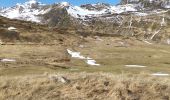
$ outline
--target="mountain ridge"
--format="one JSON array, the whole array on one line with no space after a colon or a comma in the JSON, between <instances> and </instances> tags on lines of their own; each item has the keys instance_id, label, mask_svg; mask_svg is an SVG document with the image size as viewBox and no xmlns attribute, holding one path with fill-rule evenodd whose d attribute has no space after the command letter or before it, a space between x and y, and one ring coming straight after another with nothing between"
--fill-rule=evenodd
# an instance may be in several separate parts
<instances>
[{"instance_id":1,"label":"mountain ridge","mask_svg":"<svg viewBox=\"0 0 170 100\"><path fill-rule=\"evenodd\" d=\"M0 15L8 18L15 19L30 21L41 23L42 16L41 15L48 13L51 9L52 11L52 6L56 5L57 7L61 9L64 8L67 10L68 15L69 15L75 18L83 19L83 20L87 18L85 17L91 17L89 18L95 17L99 17L104 15L119 14L128 12L128 13L132 12L136 12L139 14L137 15L142 15L138 13L144 12L148 10L148 8L145 8L146 2L147 0L145 2L141 0L132 0L130 1L132 2L124 4L126 3L122 3L126 1L127 0L122 0L121 3L115 6L113 6L109 4L102 3L92 4L86 4L78 6L74 6L67 2L65 2L55 3L51 5L47 5L37 1L38 0L30 0L22 4L19 3L15 5L17 6L6 8L4 8L0 10ZM170 6L169 2L165 1L167 2L160 4L163 5L164 3L165 7L164 8L168 8L168 6ZM144 15L143 16L148 14L143 13L143 14ZM133 2L136 1L136 3ZM162 8L158 8L161 9L163 9ZM154 1L153 4L155 3ZM151 4L153 3L148 3Z\"/></svg>"},{"instance_id":2,"label":"mountain ridge","mask_svg":"<svg viewBox=\"0 0 170 100\"><path fill-rule=\"evenodd\" d=\"M48 27L53 29L57 28L70 29L74 29L75 34L80 34L84 36L90 35L107 36L114 36L133 37L137 39L137 40L158 43L162 43L169 44L170 30L168 26L169 24L170 18L168 17L170 13L169 10L161 7L159 8L155 7L154 10L152 7L150 8L145 7L141 5L142 2L135 3L121 4L114 6L106 4L101 3L95 4L88 4L80 6L74 6L69 3L65 2L57 3L50 5L45 5L36 1L37 2L33 2L34 7L33 5L32 7L30 3L22 4L19 6L27 5L27 7L22 7L25 8L19 15L22 15L13 19L16 19L28 21L32 21L31 18L39 20L33 21L39 24L43 24L48 25ZM17 7L12 7L14 8L7 8L0 11L0 15L7 17L9 17L2 13L6 12L4 11L9 11L8 14L11 9L19 12L19 8L15 9ZM38 8L37 6L38 3Z\"/></svg>"}]
</instances>

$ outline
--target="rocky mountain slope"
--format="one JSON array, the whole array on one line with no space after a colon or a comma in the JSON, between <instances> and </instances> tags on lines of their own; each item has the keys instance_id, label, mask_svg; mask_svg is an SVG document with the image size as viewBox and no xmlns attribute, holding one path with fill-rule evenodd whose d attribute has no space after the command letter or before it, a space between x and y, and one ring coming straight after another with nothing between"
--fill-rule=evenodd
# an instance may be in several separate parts
<instances>
[{"instance_id":1,"label":"rocky mountain slope","mask_svg":"<svg viewBox=\"0 0 170 100\"><path fill-rule=\"evenodd\" d=\"M120 4L115 6L103 3L91 4L86 4L79 6L74 6L66 2L57 3L50 5L46 5L36 1L37 0L30 0L28 2L7 8L0 8L0 90L0 100L54 100L97 100L169 100L170 96L170 67L170 46L166 44L170 44L170 17L169 4L167 0L140 0L123 0Z\"/></svg>"},{"instance_id":2,"label":"rocky mountain slope","mask_svg":"<svg viewBox=\"0 0 170 100\"><path fill-rule=\"evenodd\" d=\"M22 20L38 22L39 22L40 24L43 19L43 15L47 13L56 8L61 9L65 9L67 12L67 14L73 17L83 19L96 17L100 17L106 15L118 14L125 13L129 13L127 14L133 13L131 14L136 13L134 12L141 14L139 13L145 12L149 10L152 12L153 10L168 9L170 5L170 2L167 0L159 0L155 1L145 0L122 0L120 4L115 6L108 4L103 3L91 4L87 4L79 6L74 6L70 4L67 2L56 3L51 5L47 5L37 1L38 0L29 0L29 1L22 4L19 3L15 5L17 6L6 8L2 8L0 11L0 15L9 18L14 19L18 19ZM143 16L145 15L144 13Z\"/></svg>"},{"instance_id":3,"label":"rocky mountain slope","mask_svg":"<svg viewBox=\"0 0 170 100\"><path fill-rule=\"evenodd\" d=\"M16 19L35 22L41 24L46 24L52 28L71 28L75 30L75 32L84 36L90 35L111 36L115 36L134 37L139 40L149 43L153 42L158 43L162 43L169 44L170 38L169 40L170 34L169 24L169 8L170 4L168 0L159 0L155 1L147 0L122 0L120 4L115 6L107 4L102 3L92 4L87 4L79 6L74 6L66 2L57 3L50 5L46 5L39 2L35 0L31 0L23 4L17 4L16 6L8 8L4 8L0 10L0 15L12 19Z\"/></svg>"},{"instance_id":4,"label":"rocky mountain slope","mask_svg":"<svg viewBox=\"0 0 170 100\"><path fill-rule=\"evenodd\" d=\"M12 19L17 19L36 22L42 23L41 22L43 19L43 15L46 14L52 10L57 9L55 8L62 9L63 9L67 11L67 14L71 16L76 18L85 19L88 17L98 17L102 15L108 14L119 13L131 11L136 11L135 7L137 6L133 5L126 5L112 6L108 4L101 3L95 4L89 4L78 6L74 6L66 2L63 2L50 5L46 5L36 1L37 0L30 0L30 1L23 3L25 4L21 4L19 3L15 5L17 6L1 9L0 14L2 16Z\"/></svg>"},{"instance_id":5,"label":"rocky mountain slope","mask_svg":"<svg viewBox=\"0 0 170 100\"><path fill-rule=\"evenodd\" d=\"M77 41L77 43L80 39L77 35L70 31L72 30L68 28L58 28L52 29L50 28L46 25L38 24L34 22L29 22L20 20L10 19L4 17L0 17L0 44L26 44L30 43L43 44L50 44L57 45L57 44L66 46L67 45L72 45L76 44L75 41Z\"/></svg>"}]
</instances>

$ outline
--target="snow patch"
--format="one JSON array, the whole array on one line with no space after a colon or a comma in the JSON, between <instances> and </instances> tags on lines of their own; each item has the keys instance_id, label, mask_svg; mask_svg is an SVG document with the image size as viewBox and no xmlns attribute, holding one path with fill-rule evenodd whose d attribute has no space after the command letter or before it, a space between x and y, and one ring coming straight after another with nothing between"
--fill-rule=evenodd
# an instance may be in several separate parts
<instances>
[{"instance_id":1,"label":"snow patch","mask_svg":"<svg viewBox=\"0 0 170 100\"><path fill-rule=\"evenodd\" d=\"M167 39L167 44L170 44L170 39Z\"/></svg>"},{"instance_id":2,"label":"snow patch","mask_svg":"<svg viewBox=\"0 0 170 100\"><path fill-rule=\"evenodd\" d=\"M16 30L18 28L12 27L8 27L8 30Z\"/></svg>"},{"instance_id":3,"label":"snow patch","mask_svg":"<svg viewBox=\"0 0 170 100\"><path fill-rule=\"evenodd\" d=\"M136 65L125 65L126 67L137 68L144 68L148 66Z\"/></svg>"},{"instance_id":4,"label":"snow patch","mask_svg":"<svg viewBox=\"0 0 170 100\"><path fill-rule=\"evenodd\" d=\"M74 52L68 49L67 48L67 52L74 58L85 59L87 59L85 57L80 55L80 52Z\"/></svg>"},{"instance_id":5,"label":"snow patch","mask_svg":"<svg viewBox=\"0 0 170 100\"><path fill-rule=\"evenodd\" d=\"M80 56L80 52L74 52L68 49L67 48L67 52L74 58L77 58L86 60L86 63L89 65L96 66L100 66L100 64L97 64L95 60L89 57L85 57L81 55Z\"/></svg>"},{"instance_id":6,"label":"snow patch","mask_svg":"<svg viewBox=\"0 0 170 100\"><path fill-rule=\"evenodd\" d=\"M1 59L0 61L3 62L15 62L17 60L11 59Z\"/></svg>"},{"instance_id":7,"label":"snow patch","mask_svg":"<svg viewBox=\"0 0 170 100\"><path fill-rule=\"evenodd\" d=\"M135 15L140 16L145 16L150 15L148 13L136 12L134 12Z\"/></svg>"},{"instance_id":8,"label":"snow patch","mask_svg":"<svg viewBox=\"0 0 170 100\"><path fill-rule=\"evenodd\" d=\"M169 74L159 72L157 73L150 74L153 76L169 76Z\"/></svg>"},{"instance_id":9,"label":"snow patch","mask_svg":"<svg viewBox=\"0 0 170 100\"><path fill-rule=\"evenodd\" d=\"M161 26L166 26L165 18L164 14L161 22Z\"/></svg>"},{"instance_id":10,"label":"snow patch","mask_svg":"<svg viewBox=\"0 0 170 100\"><path fill-rule=\"evenodd\" d=\"M134 8L137 6L132 4L131 4L127 4L125 5L111 6L112 13L116 13L119 14L125 12L134 12L138 10Z\"/></svg>"},{"instance_id":11,"label":"snow patch","mask_svg":"<svg viewBox=\"0 0 170 100\"><path fill-rule=\"evenodd\" d=\"M107 9L104 9L100 11L94 10L89 10L82 8L78 6L73 6L75 7L70 6L67 10L68 13L72 16L76 18L82 18L83 19L88 16L89 17L102 15L100 14L106 14L107 13Z\"/></svg>"},{"instance_id":12,"label":"snow patch","mask_svg":"<svg viewBox=\"0 0 170 100\"><path fill-rule=\"evenodd\" d=\"M67 2L61 2L60 5L64 7L71 5Z\"/></svg>"},{"instance_id":13,"label":"snow patch","mask_svg":"<svg viewBox=\"0 0 170 100\"><path fill-rule=\"evenodd\" d=\"M143 41L148 44L153 44L151 43L146 40Z\"/></svg>"},{"instance_id":14,"label":"snow patch","mask_svg":"<svg viewBox=\"0 0 170 100\"><path fill-rule=\"evenodd\" d=\"M100 66L100 64L96 64L96 61L92 59L88 60L87 59L87 64L95 66Z\"/></svg>"}]
</instances>

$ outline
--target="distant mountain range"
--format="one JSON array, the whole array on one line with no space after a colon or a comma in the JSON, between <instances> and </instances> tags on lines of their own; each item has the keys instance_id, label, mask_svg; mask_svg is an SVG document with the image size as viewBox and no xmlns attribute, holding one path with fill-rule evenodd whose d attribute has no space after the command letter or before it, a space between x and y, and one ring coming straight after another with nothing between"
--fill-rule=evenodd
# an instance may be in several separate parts
<instances>
[{"instance_id":1,"label":"distant mountain range","mask_svg":"<svg viewBox=\"0 0 170 100\"><path fill-rule=\"evenodd\" d=\"M119 4L114 6L109 4L102 3L92 4L84 4L80 6L74 6L67 2L62 2L49 5L44 4L35 0L31 0L20 5L19 2L16 6L7 8L2 8L0 11L0 15L11 19L15 19L34 22L40 24L44 24L51 28L68 28L75 29L78 34L88 35L91 34L96 35L94 34L105 36L105 35L110 36L119 35L127 37L134 37L142 41L149 41L160 42L164 43L169 44L170 38L170 26L169 28L170 22L170 0L122 0Z\"/></svg>"},{"instance_id":2,"label":"distant mountain range","mask_svg":"<svg viewBox=\"0 0 170 100\"><path fill-rule=\"evenodd\" d=\"M15 7L4 8L0 9L0 15L11 19L16 19L30 21L37 22L41 23L41 20L44 18L41 16L49 12L55 8L57 7L59 9L63 8L67 11L68 15L72 16L72 17L84 20L95 17L99 17L102 16L115 14L130 13L135 13L136 15L143 16L147 15L149 13L143 13L149 10L150 11L159 9L168 9L170 8L170 4L169 0L127 0L122 0L120 4L115 6L113 6L109 4L102 3L92 4L86 4L79 6L74 6L67 2L63 2L50 5L42 4L43 3L36 1L38 0L29 0L29 1L22 4L19 3L14 6Z\"/></svg>"}]
</instances>

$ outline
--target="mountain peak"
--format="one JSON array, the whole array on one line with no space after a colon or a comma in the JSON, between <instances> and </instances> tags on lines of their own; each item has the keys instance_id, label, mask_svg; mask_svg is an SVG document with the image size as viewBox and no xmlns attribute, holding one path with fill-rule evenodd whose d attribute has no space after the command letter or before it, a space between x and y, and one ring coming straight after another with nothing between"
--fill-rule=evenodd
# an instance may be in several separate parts
<instances>
[{"instance_id":1,"label":"mountain peak","mask_svg":"<svg viewBox=\"0 0 170 100\"><path fill-rule=\"evenodd\" d=\"M0 15L11 19L17 19L29 21L39 22L39 18L36 16L42 13L42 12L46 12L42 9L44 5L45 4L41 4L43 3L36 1L38 0L28 0L27 2L23 3L17 3L16 6L11 7L4 9L0 10Z\"/></svg>"},{"instance_id":2,"label":"mountain peak","mask_svg":"<svg viewBox=\"0 0 170 100\"><path fill-rule=\"evenodd\" d=\"M65 7L70 5L70 3L66 2L61 2L59 3L60 5Z\"/></svg>"},{"instance_id":3,"label":"mountain peak","mask_svg":"<svg viewBox=\"0 0 170 100\"><path fill-rule=\"evenodd\" d=\"M37 0L28 0L28 2L26 3L33 4L34 4L38 2Z\"/></svg>"},{"instance_id":4,"label":"mountain peak","mask_svg":"<svg viewBox=\"0 0 170 100\"><path fill-rule=\"evenodd\" d=\"M30 8L36 8L40 6L41 5L45 5L43 4L42 3L37 1L38 0L29 0L23 4L25 7Z\"/></svg>"},{"instance_id":5,"label":"mountain peak","mask_svg":"<svg viewBox=\"0 0 170 100\"><path fill-rule=\"evenodd\" d=\"M165 11L165 8L170 8L170 1L166 0L162 1L160 5L159 2L159 0L155 1L151 0L122 0L120 5L116 5L116 6L104 3L89 4L85 4L80 6L72 6L70 3L66 2L55 3L54 5L46 5L41 3L36 0L28 0L27 2L20 4L19 2L16 6L3 9L0 9L0 15L8 18L15 19L25 20L28 21L41 22L43 14L45 14L51 11L51 14L55 16L56 12L55 10L61 10L59 14L63 14L63 10L66 11L68 15L75 18L84 20L99 17L108 16L112 16L115 14L135 14L140 16L144 16L149 14L150 13L154 13L154 11L161 10ZM59 8L65 8L62 10ZM157 3L157 7L156 5Z\"/></svg>"},{"instance_id":6,"label":"mountain peak","mask_svg":"<svg viewBox=\"0 0 170 100\"><path fill-rule=\"evenodd\" d=\"M144 8L150 8L154 9L161 8L170 8L170 0L121 0L121 3L119 3L124 5L127 4L140 4L144 6Z\"/></svg>"},{"instance_id":7,"label":"mountain peak","mask_svg":"<svg viewBox=\"0 0 170 100\"><path fill-rule=\"evenodd\" d=\"M110 7L110 5L105 3L98 3L94 4L86 4L79 6L82 8L84 8L90 10L99 10L99 11L104 9L108 9L106 8Z\"/></svg>"}]
</instances>

